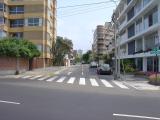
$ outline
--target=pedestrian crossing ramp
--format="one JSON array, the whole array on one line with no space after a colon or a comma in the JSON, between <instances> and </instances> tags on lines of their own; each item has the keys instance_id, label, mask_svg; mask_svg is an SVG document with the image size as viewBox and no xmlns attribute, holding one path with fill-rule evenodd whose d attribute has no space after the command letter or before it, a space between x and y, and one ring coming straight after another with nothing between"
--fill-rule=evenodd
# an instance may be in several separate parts
<instances>
[{"instance_id":1,"label":"pedestrian crossing ramp","mask_svg":"<svg viewBox=\"0 0 160 120\"><path fill-rule=\"evenodd\" d=\"M50 76L36 75L34 76L30 75L26 75L24 76L19 76L19 79L33 81L33 80L40 81L48 82L53 83L62 83L66 84L75 85L75 84L81 86L87 86L98 87L113 88L118 88L116 87L123 89L131 89L130 87L123 83L123 81L107 80L103 79L89 78L85 78L81 77L79 78L75 77L63 76Z\"/></svg>"}]
</instances>

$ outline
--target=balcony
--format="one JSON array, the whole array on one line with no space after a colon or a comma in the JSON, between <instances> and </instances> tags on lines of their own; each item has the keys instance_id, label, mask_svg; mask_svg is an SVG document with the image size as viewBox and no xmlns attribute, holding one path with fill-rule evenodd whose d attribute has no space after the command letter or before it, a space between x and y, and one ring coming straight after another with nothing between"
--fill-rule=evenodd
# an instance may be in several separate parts
<instances>
[{"instance_id":1,"label":"balcony","mask_svg":"<svg viewBox=\"0 0 160 120\"><path fill-rule=\"evenodd\" d=\"M139 11L135 16L126 23L123 27L118 30L120 31L125 30L127 28L131 25L139 18L150 11L152 9L153 9L154 6L158 4L159 1L157 0L158 1L152 0L150 1L152 2L150 2ZM134 1L136 0L132 0Z\"/></svg>"},{"instance_id":2,"label":"balcony","mask_svg":"<svg viewBox=\"0 0 160 120\"><path fill-rule=\"evenodd\" d=\"M31 5L38 4L44 4L44 0L5 0L5 2L9 5L21 5L28 4L26 5L31 4Z\"/></svg>"}]
</instances>

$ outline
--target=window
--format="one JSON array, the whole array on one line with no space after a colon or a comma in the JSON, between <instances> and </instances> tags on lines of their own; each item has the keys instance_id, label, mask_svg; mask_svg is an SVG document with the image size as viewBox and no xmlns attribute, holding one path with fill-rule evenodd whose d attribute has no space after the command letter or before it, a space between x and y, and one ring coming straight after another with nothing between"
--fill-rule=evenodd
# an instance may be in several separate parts
<instances>
[{"instance_id":1,"label":"window","mask_svg":"<svg viewBox=\"0 0 160 120\"><path fill-rule=\"evenodd\" d=\"M3 11L4 9L4 4L2 3L0 3L0 11Z\"/></svg>"},{"instance_id":2,"label":"window","mask_svg":"<svg viewBox=\"0 0 160 120\"><path fill-rule=\"evenodd\" d=\"M38 18L29 18L28 21L28 26L39 26L40 24L40 19Z\"/></svg>"},{"instance_id":3,"label":"window","mask_svg":"<svg viewBox=\"0 0 160 120\"><path fill-rule=\"evenodd\" d=\"M11 20L10 23L10 27L23 27L24 25L24 20L22 19L19 19L15 20Z\"/></svg>"},{"instance_id":4,"label":"window","mask_svg":"<svg viewBox=\"0 0 160 120\"><path fill-rule=\"evenodd\" d=\"M41 52L42 52L42 45L37 45L37 49Z\"/></svg>"},{"instance_id":5,"label":"window","mask_svg":"<svg viewBox=\"0 0 160 120\"><path fill-rule=\"evenodd\" d=\"M136 34L140 33L143 29L142 20L143 19L139 19L136 23L136 27L135 30Z\"/></svg>"},{"instance_id":6,"label":"window","mask_svg":"<svg viewBox=\"0 0 160 120\"><path fill-rule=\"evenodd\" d=\"M128 55L131 55L135 53L135 41L131 41L133 42L128 43Z\"/></svg>"},{"instance_id":7,"label":"window","mask_svg":"<svg viewBox=\"0 0 160 120\"><path fill-rule=\"evenodd\" d=\"M134 7L127 13L127 17L128 21L132 18L134 17Z\"/></svg>"},{"instance_id":8,"label":"window","mask_svg":"<svg viewBox=\"0 0 160 120\"><path fill-rule=\"evenodd\" d=\"M11 33L11 36L14 37L19 38L23 38L23 32L18 32L16 33Z\"/></svg>"},{"instance_id":9,"label":"window","mask_svg":"<svg viewBox=\"0 0 160 120\"><path fill-rule=\"evenodd\" d=\"M0 38L2 38L7 36L7 32L6 32L2 30L0 30Z\"/></svg>"},{"instance_id":10,"label":"window","mask_svg":"<svg viewBox=\"0 0 160 120\"><path fill-rule=\"evenodd\" d=\"M142 8L142 0L138 0L135 6L135 14L137 14Z\"/></svg>"},{"instance_id":11,"label":"window","mask_svg":"<svg viewBox=\"0 0 160 120\"><path fill-rule=\"evenodd\" d=\"M145 6L152 0L143 0L143 6Z\"/></svg>"},{"instance_id":12,"label":"window","mask_svg":"<svg viewBox=\"0 0 160 120\"><path fill-rule=\"evenodd\" d=\"M132 0L127 0L127 6L131 1Z\"/></svg>"},{"instance_id":13,"label":"window","mask_svg":"<svg viewBox=\"0 0 160 120\"><path fill-rule=\"evenodd\" d=\"M151 12L146 15L145 14L144 21L144 27L145 29L157 23L158 23L158 9L156 6Z\"/></svg>"},{"instance_id":14,"label":"window","mask_svg":"<svg viewBox=\"0 0 160 120\"><path fill-rule=\"evenodd\" d=\"M5 19L2 17L0 17L0 25L4 24L5 23Z\"/></svg>"},{"instance_id":15,"label":"window","mask_svg":"<svg viewBox=\"0 0 160 120\"><path fill-rule=\"evenodd\" d=\"M142 71L143 69L143 59L141 58L137 58L137 67L138 71Z\"/></svg>"},{"instance_id":16,"label":"window","mask_svg":"<svg viewBox=\"0 0 160 120\"><path fill-rule=\"evenodd\" d=\"M134 24L132 25L128 28L128 38L129 38L135 35L135 25Z\"/></svg>"},{"instance_id":17,"label":"window","mask_svg":"<svg viewBox=\"0 0 160 120\"><path fill-rule=\"evenodd\" d=\"M24 12L24 6L16 6L14 7L10 7L10 8L9 11L10 9L10 14L23 14Z\"/></svg>"}]
</instances>

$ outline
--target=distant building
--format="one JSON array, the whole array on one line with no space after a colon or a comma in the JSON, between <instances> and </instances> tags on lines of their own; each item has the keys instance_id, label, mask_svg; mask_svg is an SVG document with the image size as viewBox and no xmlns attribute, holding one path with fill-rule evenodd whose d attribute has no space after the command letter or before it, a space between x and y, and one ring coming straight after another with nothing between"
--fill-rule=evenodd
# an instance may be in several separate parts
<instances>
[{"instance_id":1,"label":"distant building","mask_svg":"<svg viewBox=\"0 0 160 120\"><path fill-rule=\"evenodd\" d=\"M93 39L92 50L95 55L99 57L104 55L109 54L109 53L112 49L110 48L112 48L112 44L113 30L112 24L110 22L106 22L105 25L98 25L94 33Z\"/></svg>"},{"instance_id":2,"label":"distant building","mask_svg":"<svg viewBox=\"0 0 160 120\"><path fill-rule=\"evenodd\" d=\"M160 0L121 0L119 4L114 13L118 26L116 33L117 33L117 37L116 48L118 52L118 58L121 59L129 59L133 61L134 61L137 70L146 72L147 71L154 72L158 70L160 73L160 57L158 57L158 66L157 63L157 59L155 58L155 54L151 54L151 50L160 45Z\"/></svg>"},{"instance_id":3,"label":"distant building","mask_svg":"<svg viewBox=\"0 0 160 120\"><path fill-rule=\"evenodd\" d=\"M79 57L82 57L83 53L83 50L77 50L77 53Z\"/></svg>"}]
</instances>

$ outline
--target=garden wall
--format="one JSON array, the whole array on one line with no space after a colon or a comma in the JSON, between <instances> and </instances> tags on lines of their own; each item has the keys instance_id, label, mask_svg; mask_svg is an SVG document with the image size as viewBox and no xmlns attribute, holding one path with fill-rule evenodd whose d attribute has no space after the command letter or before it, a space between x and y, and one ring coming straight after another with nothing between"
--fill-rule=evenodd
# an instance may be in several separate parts
<instances>
[{"instance_id":1,"label":"garden wall","mask_svg":"<svg viewBox=\"0 0 160 120\"><path fill-rule=\"evenodd\" d=\"M6 57L0 57L0 74L15 74L16 70L16 64L17 66L16 62L17 64L16 59L17 58ZM19 58L19 64L20 72L23 72L29 70L29 63L28 59L23 58Z\"/></svg>"}]
</instances>

